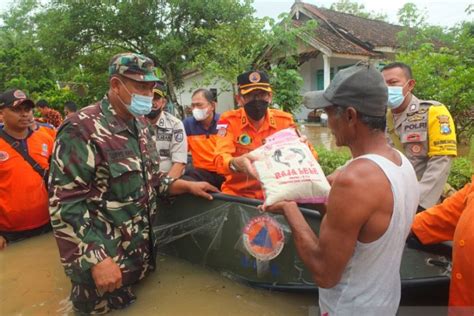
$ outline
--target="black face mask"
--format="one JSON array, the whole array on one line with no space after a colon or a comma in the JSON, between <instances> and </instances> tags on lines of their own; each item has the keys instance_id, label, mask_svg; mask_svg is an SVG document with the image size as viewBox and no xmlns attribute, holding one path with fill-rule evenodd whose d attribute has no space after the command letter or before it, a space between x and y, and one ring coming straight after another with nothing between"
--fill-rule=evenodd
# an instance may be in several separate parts
<instances>
[{"instance_id":1,"label":"black face mask","mask_svg":"<svg viewBox=\"0 0 474 316\"><path fill-rule=\"evenodd\" d=\"M252 100L244 105L244 109L247 115L248 116L252 119L256 121L258 121L264 117L266 113L268 107L270 103L264 100Z\"/></svg>"},{"instance_id":2,"label":"black face mask","mask_svg":"<svg viewBox=\"0 0 474 316\"><path fill-rule=\"evenodd\" d=\"M144 116L147 117L147 118L152 120L159 116L161 114L162 110L163 109L160 109L156 110L150 110L152 111Z\"/></svg>"}]
</instances>

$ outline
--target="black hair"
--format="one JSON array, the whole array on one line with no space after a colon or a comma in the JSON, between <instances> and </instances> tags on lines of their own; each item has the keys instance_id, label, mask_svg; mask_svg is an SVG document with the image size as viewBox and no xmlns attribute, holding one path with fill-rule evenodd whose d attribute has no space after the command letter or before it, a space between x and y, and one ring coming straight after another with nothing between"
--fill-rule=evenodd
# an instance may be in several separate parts
<instances>
[{"instance_id":1,"label":"black hair","mask_svg":"<svg viewBox=\"0 0 474 316\"><path fill-rule=\"evenodd\" d=\"M382 71L391 69L398 68L402 69L407 79L411 80L413 77L411 67L404 63L400 62L394 62L387 65L385 65L382 69Z\"/></svg>"},{"instance_id":2,"label":"black hair","mask_svg":"<svg viewBox=\"0 0 474 316\"><path fill-rule=\"evenodd\" d=\"M75 102L71 101L67 101L66 103L65 101L64 108L67 109L72 112L76 112L77 110L77 106Z\"/></svg>"},{"instance_id":3,"label":"black hair","mask_svg":"<svg viewBox=\"0 0 474 316\"><path fill-rule=\"evenodd\" d=\"M384 116L373 116L364 114L356 110L357 112L358 117L363 124L367 126L370 130L379 131L385 132L386 128L386 117ZM339 117L348 107L336 105L334 105L336 112L336 113Z\"/></svg>"},{"instance_id":4,"label":"black hair","mask_svg":"<svg viewBox=\"0 0 474 316\"><path fill-rule=\"evenodd\" d=\"M211 103L216 101L214 94L214 93L207 89L201 88L193 92L192 97L200 93L202 93L202 94L207 101Z\"/></svg>"},{"instance_id":5,"label":"black hair","mask_svg":"<svg viewBox=\"0 0 474 316\"><path fill-rule=\"evenodd\" d=\"M36 106L42 108L49 107L49 103L44 99L40 99L42 100L37 101Z\"/></svg>"}]
</instances>

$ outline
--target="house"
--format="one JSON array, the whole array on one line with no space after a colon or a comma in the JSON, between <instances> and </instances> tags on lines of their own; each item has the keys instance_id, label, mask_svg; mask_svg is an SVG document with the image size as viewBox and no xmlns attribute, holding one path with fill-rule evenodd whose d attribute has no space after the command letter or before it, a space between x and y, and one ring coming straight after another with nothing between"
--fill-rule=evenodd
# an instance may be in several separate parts
<instances>
[{"instance_id":1,"label":"house","mask_svg":"<svg viewBox=\"0 0 474 316\"><path fill-rule=\"evenodd\" d=\"M338 70L348 67L362 60L370 60L378 65L386 60L393 60L397 49L397 33L401 31L402 27L381 21L364 18L349 14L343 13L302 2L297 0L292 6L290 15L296 27L309 20L315 20L318 26L313 33L301 37L298 44L299 64L299 70L304 82L301 93L313 90L322 90L329 85L330 80ZM233 108L233 95L228 86L221 82L217 82L213 86L206 86L215 90L218 95L218 111L222 112ZM203 77L199 72L194 72L185 77L184 88L178 91L178 100L185 106L191 104L191 93L188 92L192 86L198 84ZM298 120L306 119L310 111L302 107L300 112L295 115Z\"/></svg>"}]
</instances>

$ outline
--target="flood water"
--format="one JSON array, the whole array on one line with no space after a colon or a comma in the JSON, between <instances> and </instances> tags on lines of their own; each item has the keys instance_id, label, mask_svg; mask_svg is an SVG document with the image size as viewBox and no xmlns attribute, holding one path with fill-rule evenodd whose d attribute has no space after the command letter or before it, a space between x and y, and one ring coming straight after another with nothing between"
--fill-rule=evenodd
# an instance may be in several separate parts
<instances>
[{"instance_id":1,"label":"flood water","mask_svg":"<svg viewBox=\"0 0 474 316\"><path fill-rule=\"evenodd\" d=\"M127 309L111 313L115 315L315 315L316 294L293 294L254 289L226 278L218 273L169 256L160 256L157 263L158 269L136 287L137 301ZM5 251L0 251L0 315L74 315L69 299L70 284L59 261L58 251L52 233L10 245Z\"/></svg>"}]
</instances>

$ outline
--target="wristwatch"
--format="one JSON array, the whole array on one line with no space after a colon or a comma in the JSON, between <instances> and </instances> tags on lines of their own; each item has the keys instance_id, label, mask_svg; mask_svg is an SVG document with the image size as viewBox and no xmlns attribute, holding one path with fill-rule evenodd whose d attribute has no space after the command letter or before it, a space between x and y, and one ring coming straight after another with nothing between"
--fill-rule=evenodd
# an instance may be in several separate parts
<instances>
[{"instance_id":1,"label":"wristwatch","mask_svg":"<svg viewBox=\"0 0 474 316\"><path fill-rule=\"evenodd\" d=\"M169 186L178 179L171 177L167 175L168 176L163 177L162 182L164 185L168 185Z\"/></svg>"},{"instance_id":2,"label":"wristwatch","mask_svg":"<svg viewBox=\"0 0 474 316\"><path fill-rule=\"evenodd\" d=\"M234 164L233 161L234 163L234 159L231 159L229 163L229 167L232 172L237 173L238 171L238 170Z\"/></svg>"}]
</instances>

